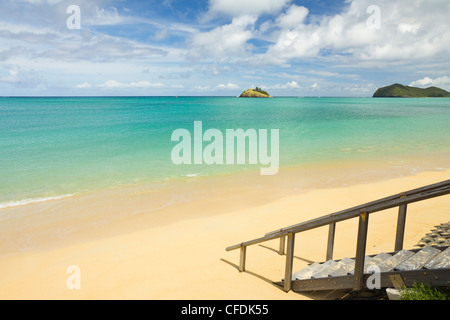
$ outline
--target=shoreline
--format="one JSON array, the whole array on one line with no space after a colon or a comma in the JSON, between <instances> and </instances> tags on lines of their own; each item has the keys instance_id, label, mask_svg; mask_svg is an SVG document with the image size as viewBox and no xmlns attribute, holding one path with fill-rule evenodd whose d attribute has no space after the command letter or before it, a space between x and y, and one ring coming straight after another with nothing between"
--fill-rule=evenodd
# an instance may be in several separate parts
<instances>
[{"instance_id":1,"label":"shoreline","mask_svg":"<svg viewBox=\"0 0 450 320\"><path fill-rule=\"evenodd\" d=\"M315 163L282 168L276 176L262 176L256 171L232 173L210 176L201 175L170 180L157 183L123 186L53 197L12 207L0 208L0 257L29 251L52 248L76 242L86 241L86 235L90 232L88 239L96 239L112 236L108 226L122 222L123 226L121 233L133 232L138 228L142 228L167 225L175 221L218 215L255 206L267 205L287 197L298 196L312 191L352 187L356 185L381 182L393 179L412 177L422 173L439 173L450 178L450 168L441 168L439 163L430 162L419 171L407 166L395 171L384 162L354 160L356 161ZM140 226L129 222L146 218L150 224ZM423 163L423 159L407 159L413 163ZM33 235L41 233L39 241L33 242ZM47 227L46 232L41 232L37 226ZM189 208L199 206L197 209L185 210L185 206ZM181 215L175 210L184 211Z\"/></svg>"},{"instance_id":2,"label":"shoreline","mask_svg":"<svg viewBox=\"0 0 450 320\"><path fill-rule=\"evenodd\" d=\"M82 195L80 196L101 192L125 191L133 189L156 190L169 190L174 186L188 184L196 180L226 181L233 183L237 180L251 181L257 184L264 184L264 180L278 181L297 189L298 184L289 183L288 177L295 176L305 176L308 181L317 180L301 187L310 189L322 187L326 184L333 187L350 185L364 181L356 178L358 174L364 174L366 183L388 178L406 176L428 171L444 171L450 169L446 161L437 160L450 158L450 153L446 151L429 152L426 156L415 154L408 154L407 159L383 157L371 159L367 158L361 158L339 159L290 164L280 167L278 174L271 176L261 176L259 172L260 168L218 172L204 174L201 170L190 170L201 172L193 173L187 173L182 175L154 180L147 180L132 184L128 183L92 189L88 187L82 188L85 190L74 190L65 194L49 194L38 197L27 197L20 199L11 199L0 202L0 216L7 209L52 201ZM326 183L324 172L328 172L331 177ZM195 168L195 164L190 167Z\"/></svg>"},{"instance_id":3,"label":"shoreline","mask_svg":"<svg viewBox=\"0 0 450 320\"><path fill-rule=\"evenodd\" d=\"M193 179L186 183L172 186L171 193L143 187L96 192L53 201L2 210L0 261L0 298L7 299L308 299L293 292L286 294L272 285L270 281L279 281L283 274L284 258L274 253L279 243L251 247L246 272L240 274L237 270L239 252L224 252L227 246L261 236L266 232L321 216L386 196L450 178L450 170L422 172L398 177L382 178L363 183L356 181L348 185L335 185L325 180L314 188L283 186L283 179L262 184L259 178L238 184L235 179ZM435 224L448 221L448 201L445 196L409 207L404 247L412 246ZM392 251L397 216L393 214L377 214L371 221L367 250L368 254L380 250ZM326 230L318 229L298 236L296 242L309 244L296 249L295 271L310 262L324 259L326 243ZM354 220L338 224L334 249L336 257L353 256L356 229ZM70 265L78 265L82 271L82 290L68 290L64 284L68 276L65 269ZM292 172L286 169L285 177L292 177ZM343 173L341 166L330 170ZM422 210L430 213L420 216Z\"/></svg>"}]
</instances>

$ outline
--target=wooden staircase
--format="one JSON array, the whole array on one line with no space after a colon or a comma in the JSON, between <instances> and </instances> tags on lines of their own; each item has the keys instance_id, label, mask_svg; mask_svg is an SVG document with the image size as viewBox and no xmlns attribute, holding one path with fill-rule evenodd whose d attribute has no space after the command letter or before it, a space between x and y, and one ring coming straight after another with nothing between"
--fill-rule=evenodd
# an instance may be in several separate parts
<instances>
[{"instance_id":1,"label":"wooden staircase","mask_svg":"<svg viewBox=\"0 0 450 320\"><path fill-rule=\"evenodd\" d=\"M363 289L368 288L367 281L371 275L378 273L380 277L380 281L378 289L396 286L400 287L405 286L410 286L416 281L429 283L435 286L450 286L450 246L436 247L427 246L421 249L407 250L401 250L397 252L379 254L365 257L364 270L364 274ZM322 290L353 289L353 282L355 259L351 258L345 258L340 260L329 260L325 262L318 263L316 262L293 274L291 281L292 290L297 292ZM284 286L284 280L278 283L280 286Z\"/></svg>"},{"instance_id":2,"label":"wooden staircase","mask_svg":"<svg viewBox=\"0 0 450 320\"><path fill-rule=\"evenodd\" d=\"M281 282L275 282L286 292L292 290L298 292L330 290L348 290L355 292L371 289L370 281L377 275L380 288L411 286L416 282L427 283L434 286L450 286L450 258L449 239L437 240L439 246L434 245L434 240L426 239L417 245L423 248L408 250L404 250L403 245L407 208L409 204L450 194L450 179L438 183L407 191L314 219L267 233L262 237L237 244L226 248L227 251L239 249L240 253L239 272L244 272L247 252L248 247L264 242L276 239L280 239L279 254L286 255L285 276ZM366 247L367 233L370 215L398 206L397 227L393 252L366 255ZM316 262L297 272L293 272L295 234L324 226L329 226L326 256L326 262ZM356 253L355 258L333 259L334 238L337 223L354 218L359 219L356 243ZM447 229L446 234L450 236Z\"/></svg>"}]
</instances>

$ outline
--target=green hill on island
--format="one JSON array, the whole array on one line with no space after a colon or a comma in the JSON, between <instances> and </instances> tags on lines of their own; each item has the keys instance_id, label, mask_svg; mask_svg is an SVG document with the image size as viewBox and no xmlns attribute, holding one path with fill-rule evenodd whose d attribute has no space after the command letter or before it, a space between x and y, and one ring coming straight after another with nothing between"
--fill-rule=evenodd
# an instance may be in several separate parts
<instances>
[{"instance_id":1,"label":"green hill on island","mask_svg":"<svg viewBox=\"0 0 450 320\"><path fill-rule=\"evenodd\" d=\"M268 92L265 91L257 87L254 89L248 89L243 92L239 97L248 98L271 98L271 97Z\"/></svg>"},{"instance_id":2,"label":"green hill on island","mask_svg":"<svg viewBox=\"0 0 450 320\"><path fill-rule=\"evenodd\" d=\"M425 89L415 87L400 85L402 84L394 84L389 86L388 86L377 89L373 96L374 97L403 97L407 98L418 97L450 97L450 92L433 86Z\"/></svg>"}]
</instances>

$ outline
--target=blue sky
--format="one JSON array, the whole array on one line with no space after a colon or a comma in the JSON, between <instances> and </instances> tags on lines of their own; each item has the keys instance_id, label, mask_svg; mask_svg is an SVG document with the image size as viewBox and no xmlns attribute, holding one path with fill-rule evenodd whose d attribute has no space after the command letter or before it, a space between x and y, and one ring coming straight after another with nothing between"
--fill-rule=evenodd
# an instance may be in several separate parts
<instances>
[{"instance_id":1,"label":"blue sky","mask_svg":"<svg viewBox=\"0 0 450 320\"><path fill-rule=\"evenodd\" d=\"M422 87L435 86L450 90L450 25L449 21L450 3L446 0L344 0L313 1L309 0L207 0L198 1L178 0L69 0L3 0L0 4L0 96L167 95L199 95L236 96L249 87L259 86L276 96L371 96L377 87L397 83ZM66 8L75 4L80 10L80 29L71 29L66 26L72 15Z\"/></svg>"}]
</instances>

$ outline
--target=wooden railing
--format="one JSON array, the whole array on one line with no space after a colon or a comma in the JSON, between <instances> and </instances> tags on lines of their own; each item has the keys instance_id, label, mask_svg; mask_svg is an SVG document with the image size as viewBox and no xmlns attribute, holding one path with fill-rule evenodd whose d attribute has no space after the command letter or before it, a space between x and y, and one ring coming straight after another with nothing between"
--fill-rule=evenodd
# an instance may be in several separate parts
<instances>
[{"instance_id":1,"label":"wooden railing","mask_svg":"<svg viewBox=\"0 0 450 320\"><path fill-rule=\"evenodd\" d=\"M394 250L398 251L403 249L403 243L406 217L407 207L408 204L445 195L450 193L450 179L442 182L415 189L394 195L324 216L267 233L265 236L228 247L225 249L228 251L240 249L240 253L239 272L245 271L245 267L247 247L267 241L276 239L280 239L279 255L286 254L286 258L284 284L284 291L288 292L291 288L293 261L294 254L295 234L320 227L329 225L328 242L327 247L326 260L332 259L333 255L335 229L336 223L353 218L359 218L358 230L356 248L355 265L353 285L353 290L360 290L363 285L362 281L363 277L367 235L370 214L399 206L395 245ZM285 251L287 241L287 251Z\"/></svg>"}]
</instances>

